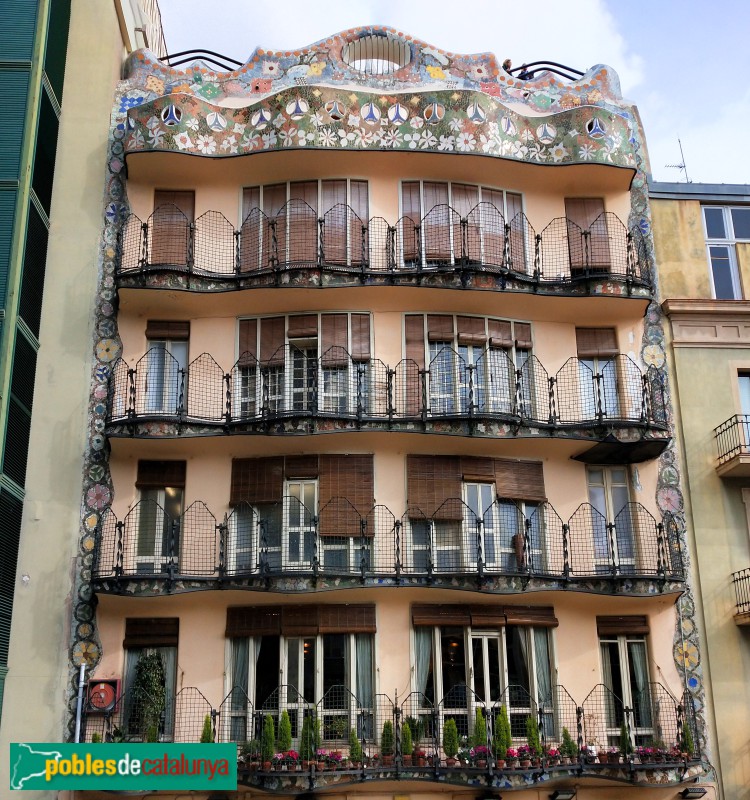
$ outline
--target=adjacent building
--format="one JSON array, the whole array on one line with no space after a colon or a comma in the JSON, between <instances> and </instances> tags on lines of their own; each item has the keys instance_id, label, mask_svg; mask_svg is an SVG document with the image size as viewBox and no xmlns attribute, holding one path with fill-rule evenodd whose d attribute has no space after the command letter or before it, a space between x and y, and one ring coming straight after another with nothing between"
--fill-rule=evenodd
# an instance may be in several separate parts
<instances>
[{"instance_id":1,"label":"adjacent building","mask_svg":"<svg viewBox=\"0 0 750 800\"><path fill-rule=\"evenodd\" d=\"M713 761L720 775L725 797L749 797L747 743L744 723L750 703L746 677L750 674L750 655L746 629L750 607L750 553L748 549L748 476L750 392L750 356L748 288L750 284L750 187L742 185L678 184L652 183L650 187L661 298L670 321L672 360L679 412L685 474L689 487L687 508L695 541L691 543L704 618L712 705L711 730L715 746Z\"/></svg>"},{"instance_id":2,"label":"adjacent building","mask_svg":"<svg viewBox=\"0 0 750 800\"><path fill-rule=\"evenodd\" d=\"M199 741L208 719L211 739L238 744L241 795L263 792L474 796L479 789L538 797L604 798L620 787L649 798L673 798L697 781L712 796L700 645L664 336L652 245L645 144L636 108L622 98L616 73L602 64L583 72L541 64L532 74L507 72L491 54L458 56L386 27L354 28L293 52L257 51L237 70L220 73L199 61L175 70L146 49L131 53L114 97L106 169L106 208L96 277L88 260L80 291L95 362L70 391L88 394L88 434L83 465L67 479L83 478L79 541L70 601L69 730L74 728L75 687L81 663L89 670L81 729L84 740ZM54 581L70 586L70 508L56 534L68 547L54 568ZM42 597L30 550L20 569L17 596ZM258 758L270 724L278 758ZM451 765L456 731L460 761Z\"/></svg>"}]
</instances>

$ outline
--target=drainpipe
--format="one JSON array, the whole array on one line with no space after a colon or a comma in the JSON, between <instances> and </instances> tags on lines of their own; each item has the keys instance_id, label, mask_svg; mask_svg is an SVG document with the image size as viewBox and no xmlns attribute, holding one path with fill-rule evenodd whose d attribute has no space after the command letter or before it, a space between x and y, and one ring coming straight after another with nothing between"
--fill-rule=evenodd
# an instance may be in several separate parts
<instances>
[{"instance_id":1,"label":"drainpipe","mask_svg":"<svg viewBox=\"0 0 750 800\"><path fill-rule=\"evenodd\" d=\"M80 739L82 716L83 697L85 682L85 664L80 664L77 702L75 728L75 743L79 743Z\"/></svg>"}]
</instances>

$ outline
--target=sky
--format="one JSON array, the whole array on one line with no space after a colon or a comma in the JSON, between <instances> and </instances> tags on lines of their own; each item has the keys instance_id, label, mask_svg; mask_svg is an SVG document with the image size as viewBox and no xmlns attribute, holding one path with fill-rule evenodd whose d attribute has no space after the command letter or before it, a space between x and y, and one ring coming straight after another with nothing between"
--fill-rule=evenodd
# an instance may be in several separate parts
<instances>
[{"instance_id":1,"label":"sky","mask_svg":"<svg viewBox=\"0 0 750 800\"><path fill-rule=\"evenodd\" d=\"M510 57L515 65L538 60L555 61L584 71L595 64L607 64L619 74L624 97L638 105L646 134L653 178L660 181L681 182L750 184L750 4L745 0L581 0L566 4L559 0L447 2L440 0L352 0L317 3L312 0L213 0L159 0L168 52L207 48L245 63L256 47L272 50L298 49L345 29L372 24L387 24L443 49L458 53L493 52L500 61ZM682 164L678 138L683 144L685 170L667 166Z\"/></svg>"}]
</instances>

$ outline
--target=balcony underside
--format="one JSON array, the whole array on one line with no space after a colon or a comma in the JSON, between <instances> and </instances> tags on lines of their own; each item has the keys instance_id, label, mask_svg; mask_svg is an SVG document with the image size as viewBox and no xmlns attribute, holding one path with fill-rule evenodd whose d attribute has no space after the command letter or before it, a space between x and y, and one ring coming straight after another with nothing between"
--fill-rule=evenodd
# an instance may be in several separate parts
<instances>
[{"instance_id":1,"label":"balcony underside","mask_svg":"<svg viewBox=\"0 0 750 800\"><path fill-rule=\"evenodd\" d=\"M299 772L268 772L239 769L238 785L262 789L267 792L289 795L301 794L313 791L324 792L328 789L340 791L344 785L353 787L366 781L378 781L378 792L404 793L411 789L418 791L427 784L437 784L470 791L501 790L505 791L526 790L542 787L549 791L577 786L605 786L610 783L624 784L641 788L677 786L697 779L706 773L700 760L679 762L644 764L632 763L615 766L581 763L553 766L547 765L526 769L497 770L466 767L386 767L316 772L310 769Z\"/></svg>"},{"instance_id":2,"label":"balcony underside","mask_svg":"<svg viewBox=\"0 0 750 800\"><path fill-rule=\"evenodd\" d=\"M645 283L628 279L622 275L596 271L586 272L575 278L536 280L529 276L506 271L489 270L482 265L470 265L463 267L448 266L430 270L401 270L387 272L322 264L284 265L274 270L262 270L217 276L204 275L179 267L151 267L135 271L117 273L117 284L119 288L176 290L194 292L230 292L247 289L290 288L308 287L313 288L365 286L388 286L456 289L569 297L617 297L647 300L652 299L652 289Z\"/></svg>"},{"instance_id":3,"label":"balcony underside","mask_svg":"<svg viewBox=\"0 0 750 800\"><path fill-rule=\"evenodd\" d=\"M158 574L95 578L91 581L97 593L114 595L143 597L213 590L232 590L292 593L322 592L343 589L393 587L450 589L479 592L492 595L524 594L561 590L593 594L637 597L660 596L682 593L683 581L673 576L641 576L633 574L572 577L525 575L485 575L480 578L476 575L447 573L430 576L396 576L392 574L366 576L327 574L314 575L297 572L280 574L241 576L219 578L215 577Z\"/></svg>"}]
</instances>

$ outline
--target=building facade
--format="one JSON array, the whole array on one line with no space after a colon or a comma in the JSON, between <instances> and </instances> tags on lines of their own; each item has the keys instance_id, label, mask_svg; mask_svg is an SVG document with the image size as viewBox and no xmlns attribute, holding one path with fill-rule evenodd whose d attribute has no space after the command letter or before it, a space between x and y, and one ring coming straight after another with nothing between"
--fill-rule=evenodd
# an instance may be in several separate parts
<instances>
[{"instance_id":1,"label":"building facade","mask_svg":"<svg viewBox=\"0 0 750 800\"><path fill-rule=\"evenodd\" d=\"M691 547L695 557L705 624L710 694L714 712L711 725L715 761L726 797L749 798L747 743L743 722L750 704L747 684L750 662L746 631L750 597L748 590L748 449L748 370L750 350L747 295L750 278L750 187L742 185L670 184L652 183L650 189L654 221L654 235L663 305L671 324L672 362L678 397L686 479L689 483L689 508L695 540Z\"/></svg>"},{"instance_id":2,"label":"building facade","mask_svg":"<svg viewBox=\"0 0 750 800\"><path fill-rule=\"evenodd\" d=\"M510 75L490 56L456 56L386 27L353 29L297 51L256 53L235 72L216 73L200 62L176 71L145 50L131 54L115 96L107 173L108 202L94 312L94 347L80 542L71 612L70 681L83 662L90 676L82 727L85 740L199 741L207 725L210 739L238 743L241 793L472 794L481 788L541 796L606 797L623 784L646 797L669 798L709 776L702 675L663 335L655 278L642 130L611 68Z\"/></svg>"}]
</instances>

